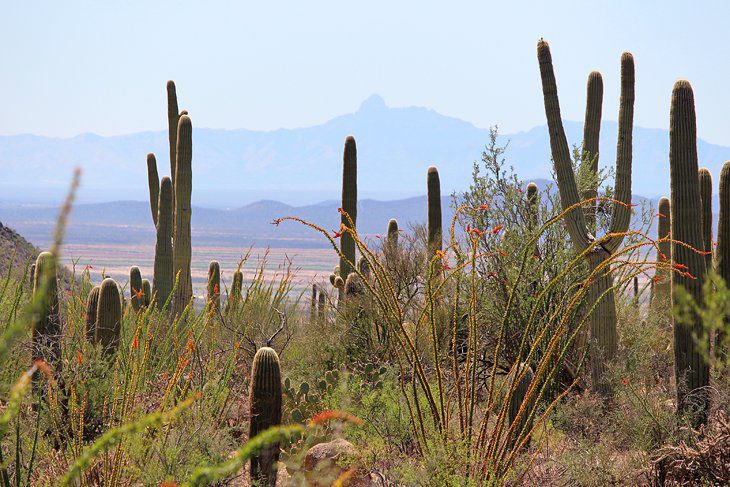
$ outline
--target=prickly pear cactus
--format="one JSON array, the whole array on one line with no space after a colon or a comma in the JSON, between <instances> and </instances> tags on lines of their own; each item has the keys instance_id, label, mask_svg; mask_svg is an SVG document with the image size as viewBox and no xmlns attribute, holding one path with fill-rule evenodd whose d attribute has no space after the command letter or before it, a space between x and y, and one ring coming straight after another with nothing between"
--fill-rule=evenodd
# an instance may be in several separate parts
<instances>
[{"instance_id":1,"label":"prickly pear cactus","mask_svg":"<svg viewBox=\"0 0 730 487\"><path fill-rule=\"evenodd\" d=\"M254 356L251 375L250 400L250 419L249 438L252 438L269 428L280 424L282 413L282 389L280 365L278 355L271 347L261 347ZM277 473L277 464L279 456L279 444L268 446L251 458L251 467L250 471L252 483L257 481L262 485L274 487L276 483Z\"/></svg>"}]
</instances>

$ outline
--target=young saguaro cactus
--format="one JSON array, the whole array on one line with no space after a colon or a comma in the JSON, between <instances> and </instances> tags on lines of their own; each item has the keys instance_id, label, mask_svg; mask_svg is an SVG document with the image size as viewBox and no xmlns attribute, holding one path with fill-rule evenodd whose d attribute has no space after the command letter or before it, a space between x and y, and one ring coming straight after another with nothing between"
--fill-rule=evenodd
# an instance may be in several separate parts
<instances>
[{"instance_id":1,"label":"young saguaro cactus","mask_svg":"<svg viewBox=\"0 0 730 487\"><path fill-rule=\"evenodd\" d=\"M86 303L85 322L86 339L93 343L95 342L96 326L97 310L100 291L100 286L94 286L89 293Z\"/></svg>"},{"instance_id":2,"label":"young saguaro cactus","mask_svg":"<svg viewBox=\"0 0 730 487\"><path fill-rule=\"evenodd\" d=\"M282 390L279 357L273 349L268 347L262 347L257 351L253 360L250 391L250 419L249 438L253 438L264 430L281 423L282 407ZM279 444L268 446L251 458L251 466L250 470L252 483L257 482L261 485L275 487L277 475L277 464L279 456Z\"/></svg>"},{"instance_id":3,"label":"young saguaro cactus","mask_svg":"<svg viewBox=\"0 0 730 487\"><path fill-rule=\"evenodd\" d=\"M209 265L207 287L207 302L210 307L216 311L220 309L220 266L218 261L211 261Z\"/></svg>"},{"instance_id":4,"label":"young saguaro cactus","mask_svg":"<svg viewBox=\"0 0 730 487\"><path fill-rule=\"evenodd\" d=\"M143 306L147 307L151 304L152 300L152 289L150 281L147 279L142 279L142 286L144 298Z\"/></svg>"},{"instance_id":5,"label":"young saguaro cactus","mask_svg":"<svg viewBox=\"0 0 730 487\"><path fill-rule=\"evenodd\" d=\"M357 151L355 138L349 134L345 140L343 155L342 203L342 207L343 213L341 217L341 224L347 226L356 225L357 213ZM346 276L353 271L353 266L355 263L356 248L353 236L347 232L343 232L341 238L341 251L344 256L340 258L340 264L341 274ZM345 211L352 222L351 224L345 214Z\"/></svg>"},{"instance_id":6,"label":"young saguaro cactus","mask_svg":"<svg viewBox=\"0 0 730 487\"><path fill-rule=\"evenodd\" d=\"M670 293L670 289L669 272L666 266L671 263L671 246L669 240L662 240L670 236L670 225L671 213L670 200L665 197L661 197L658 203L658 245L657 262L658 262L652 284L652 293L651 300L652 306L667 306Z\"/></svg>"},{"instance_id":7,"label":"young saguaro cactus","mask_svg":"<svg viewBox=\"0 0 730 487\"><path fill-rule=\"evenodd\" d=\"M160 183L155 155L150 152L147 157L148 181L151 211L154 225L157 225Z\"/></svg>"},{"instance_id":8,"label":"young saguaro cactus","mask_svg":"<svg viewBox=\"0 0 730 487\"><path fill-rule=\"evenodd\" d=\"M513 392L509 399L508 420L512 431L510 434L510 441L513 445L530 430L532 425L532 412L535 403L534 396L525 401L529 387L534 377L534 373L529 365L525 363L520 363L513 366L510 375L510 388ZM524 375L516 385L511 384L524 373Z\"/></svg>"},{"instance_id":9,"label":"young saguaro cactus","mask_svg":"<svg viewBox=\"0 0 730 487\"><path fill-rule=\"evenodd\" d=\"M702 207L703 251L708 252L705 256L707 271L712 270L712 223L712 177L708 168L700 168L698 172L700 192L700 199Z\"/></svg>"},{"instance_id":10,"label":"young saguaro cactus","mask_svg":"<svg viewBox=\"0 0 730 487\"><path fill-rule=\"evenodd\" d=\"M173 235L173 263L174 275L178 280L173 301L173 316L180 316L192 298L191 261L191 201L192 179L192 127L191 120L186 114L180 117L178 125L176 154L177 158L174 186L175 198L175 223Z\"/></svg>"},{"instance_id":11,"label":"young saguaro cactus","mask_svg":"<svg viewBox=\"0 0 730 487\"><path fill-rule=\"evenodd\" d=\"M389 220L387 230L387 244L393 248L397 248L398 244L399 233L399 229L397 220L393 218Z\"/></svg>"},{"instance_id":12,"label":"young saguaro cactus","mask_svg":"<svg viewBox=\"0 0 730 487\"><path fill-rule=\"evenodd\" d=\"M706 259L696 249L703 249L705 244L703 235L701 197L699 185L696 134L696 118L693 89L687 80L680 80L675 83L672 94L670 117L670 176L672 216L671 221L671 253L674 266L687 272L672 272L672 304L677 305L676 288L682 287L689 293L697 304L703 304L703 288L706 272ZM686 321L673 316L675 365L678 413L697 412L692 416L695 423L703 422L707 408L707 387L709 383L709 368L693 336L702 336L703 328L701 317L692 310ZM681 242L693 248L676 243Z\"/></svg>"},{"instance_id":13,"label":"young saguaro cactus","mask_svg":"<svg viewBox=\"0 0 730 487\"><path fill-rule=\"evenodd\" d=\"M435 166L430 166L427 171L427 195L428 217L428 246L431 253L442 249L442 220L441 201L440 180L438 170Z\"/></svg>"},{"instance_id":14,"label":"young saguaro cactus","mask_svg":"<svg viewBox=\"0 0 730 487\"><path fill-rule=\"evenodd\" d=\"M625 52L621 58L621 89L619 109L617 156L616 165L615 199L621 203L614 204L609 233L611 237L601 240L600 244L593 244L596 240L587 223L584 212L577 208L565 215L564 220L573 245L579 253L592 249L587 255L589 268L593 271L603 265L619 247L630 224L632 149L633 114L634 108L634 63L632 54ZM588 298L588 309L596 304L590 317L590 333L592 344L590 353L592 380L594 386L600 393L607 394L612 390L605 378L606 364L614 358L617 350L616 308L613 287L613 277L609 269L600 271L589 287ZM572 166L571 153L563 127L550 49L547 42L541 38L537 46L546 115L549 130L551 149L562 208L566 210L581 201Z\"/></svg>"},{"instance_id":15,"label":"young saguaro cactus","mask_svg":"<svg viewBox=\"0 0 730 487\"><path fill-rule=\"evenodd\" d=\"M320 321L324 321L326 312L326 305L327 295L324 289L319 291L318 300L318 316Z\"/></svg>"},{"instance_id":16,"label":"young saguaro cactus","mask_svg":"<svg viewBox=\"0 0 730 487\"><path fill-rule=\"evenodd\" d=\"M173 191L171 179L166 176L161 179L159 198L155 253L153 277L153 292L156 302L161 307L165 305L173 288L174 282L172 233L173 225Z\"/></svg>"},{"instance_id":17,"label":"young saguaro cactus","mask_svg":"<svg viewBox=\"0 0 730 487\"><path fill-rule=\"evenodd\" d=\"M59 309L57 275L57 265L55 256L50 252L42 252L37 256L34 277L33 299L37 301L38 307L32 316L32 361L39 359L46 361L58 372L61 365L61 338L62 330Z\"/></svg>"},{"instance_id":18,"label":"young saguaro cactus","mask_svg":"<svg viewBox=\"0 0 730 487\"><path fill-rule=\"evenodd\" d=\"M226 309L226 313L232 312L236 310L239 304L242 299L242 287L243 275L241 271L235 271L233 277L232 283L229 292L227 300Z\"/></svg>"},{"instance_id":19,"label":"young saguaro cactus","mask_svg":"<svg viewBox=\"0 0 730 487\"><path fill-rule=\"evenodd\" d=\"M310 305L310 322L314 322L317 315L318 293L318 288L316 284L312 284L312 291Z\"/></svg>"},{"instance_id":20,"label":"young saguaro cactus","mask_svg":"<svg viewBox=\"0 0 730 487\"><path fill-rule=\"evenodd\" d=\"M134 311L138 311L144 304L144 292L142 278L140 269L136 265L130 268L129 280L130 284L130 300Z\"/></svg>"},{"instance_id":21,"label":"young saguaro cactus","mask_svg":"<svg viewBox=\"0 0 730 487\"><path fill-rule=\"evenodd\" d=\"M717 271L720 277L725 281L726 285L730 286L730 161L726 161L723 165L720 175L719 188L720 207L719 212L717 239L717 246L715 256L717 264ZM726 344L726 335L724 330L718 330L716 337L715 353L716 357L726 359L727 355Z\"/></svg>"},{"instance_id":22,"label":"young saguaro cactus","mask_svg":"<svg viewBox=\"0 0 730 487\"><path fill-rule=\"evenodd\" d=\"M119 287L114 279L110 278L106 278L101 284L98 297L95 339L95 343L101 343L104 351L107 355L113 355L118 347L121 329L122 311L122 304Z\"/></svg>"}]
</instances>

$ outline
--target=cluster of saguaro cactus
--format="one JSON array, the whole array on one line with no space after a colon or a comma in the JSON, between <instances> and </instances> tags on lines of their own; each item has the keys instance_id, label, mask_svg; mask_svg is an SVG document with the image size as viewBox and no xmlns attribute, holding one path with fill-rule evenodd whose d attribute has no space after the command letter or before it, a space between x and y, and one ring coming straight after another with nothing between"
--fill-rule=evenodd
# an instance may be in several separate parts
<instances>
[{"instance_id":1,"label":"cluster of saguaro cactus","mask_svg":"<svg viewBox=\"0 0 730 487\"><path fill-rule=\"evenodd\" d=\"M675 83L672 94L670 117L670 143L671 227L671 253L674 267L680 266L688 272L672 272L672 300L676 302L675 288L681 286L689 293L697 304L703 304L703 288L707 265L707 259L696 250L704 249L706 244L703 232L703 219L698 167L696 136L696 120L693 89L688 81L680 80ZM692 336L702 336L703 326L699 315L692 310L687 321L680 321L674 316L674 338L675 370L677 381L677 403L680 413L692 410L701 412L694 418L702 418L707 408L707 387L709 380L708 366L700 351L700 346Z\"/></svg>"},{"instance_id":2,"label":"cluster of saguaro cactus","mask_svg":"<svg viewBox=\"0 0 730 487\"><path fill-rule=\"evenodd\" d=\"M345 140L343 155L342 201L342 207L343 213L341 217L341 224L349 227L356 224L357 214L357 150L355 140L353 136L347 136ZM340 275L347 276L352 271L356 256L355 249L356 251L354 237L348 232L342 232L341 241L341 251L344 256L340 258Z\"/></svg>"},{"instance_id":3,"label":"cluster of saguaro cactus","mask_svg":"<svg viewBox=\"0 0 730 487\"><path fill-rule=\"evenodd\" d=\"M33 298L37 306L32 316L32 357L33 361L41 359L48 363L58 372L61 366L61 339L62 329L58 297L57 268L56 257L50 252L41 252L36 259L34 277Z\"/></svg>"},{"instance_id":4,"label":"cluster of saguaro cactus","mask_svg":"<svg viewBox=\"0 0 730 487\"><path fill-rule=\"evenodd\" d=\"M282 390L279 357L273 349L268 347L262 347L255 354L251 373L250 400L250 418L249 439L271 427L281 424L282 408ZM277 464L279 456L279 444L267 446L251 458L251 466L250 471L252 482L260 482L256 485L275 486L277 477Z\"/></svg>"},{"instance_id":5,"label":"cluster of saguaro cactus","mask_svg":"<svg viewBox=\"0 0 730 487\"><path fill-rule=\"evenodd\" d=\"M587 224L585 213L578 208L571 211L564 218L573 246L581 253L590 249L587 258L589 266L592 271L604 266L607 259L618 249L629 226L630 221L633 111L634 107L634 62L631 53L623 53L621 60L621 89L619 111L615 196L619 203L613 205L613 213L609 231L610 237L601 240L600 244L595 244L596 239L590 230L592 226ZM562 208L566 210L581 201L572 166L571 153L563 127L551 55L548 43L542 39L538 43L537 49L551 148ZM605 378L606 363L614 358L617 348L616 311L613 289L613 277L609 268L598 272L589 288L589 309L595 303L590 319L591 353L591 367L593 383L599 392L608 393L610 388ZM593 107L601 103L600 97L589 95L588 109L591 113L592 120L597 118L600 125L600 111Z\"/></svg>"},{"instance_id":6,"label":"cluster of saguaro cactus","mask_svg":"<svg viewBox=\"0 0 730 487\"><path fill-rule=\"evenodd\" d=\"M428 217L428 248L431 253L442 249L442 220L441 201L440 180L438 170L435 166L430 166L427 171L427 195Z\"/></svg>"},{"instance_id":7,"label":"cluster of saguaro cactus","mask_svg":"<svg viewBox=\"0 0 730 487\"><path fill-rule=\"evenodd\" d=\"M105 278L100 285L96 309L96 318L94 339L94 343L101 343L105 353L112 355L116 350L119 344L122 315L122 304L119 287L115 280L111 278Z\"/></svg>"},{"instance_id":8,"label":"cluster of saguaro cactus","mask_svg":"<svg viewBox=\"0 0 730 487\"><path fill-rule=\"evenodd\" d=\"M217 311L220 309L220 266L218 261L210 261L209 266L207 280L207 302L210 309Z\"/></svg>"}]
</instances>

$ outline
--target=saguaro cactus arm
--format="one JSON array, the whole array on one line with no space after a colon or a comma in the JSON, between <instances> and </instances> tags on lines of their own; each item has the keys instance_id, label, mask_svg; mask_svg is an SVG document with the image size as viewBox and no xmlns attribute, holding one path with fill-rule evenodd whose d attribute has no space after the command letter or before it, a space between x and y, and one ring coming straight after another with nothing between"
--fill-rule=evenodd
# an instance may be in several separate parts
<instances>
[{"instance_id":1,"label":"saguaro cactus arm","mask_svg":"<svg viewBox=\"0 0 730 487\"><path fill-rule=\"evenodd\" d=\"M598 190L598 182L597 177L598 169L600 133L602 113L603 89L603 82L601 73L593 70L589 75L587 84L586 104L581 161L581 170L583 174L591 174L590 186L581 194L584 200L596 198ZM596 213L597 201L593 201L585 211L585 215L589 231L595 234L596 228Z\"/></svg>"},{"instance_id":2,"label":"saguaro cactus arm","mask_svg":"<svg viewBox=\"0 0 730 487\"><path fill-rule=\"evenodd\" d=\"M156 159L154 153L149 153L147 157L148 181L151 211L154 224L157 225L159 192L159 187L160 183L158 173Z\"/></svg>"},{"instance_id":3,"label":"saguaro cactus arm","mask_svg":"<svg viewBox=\"0 0 730 487\"><path fill-rule=\"evenodd\" d=\"M564 210L579 203L581 199L577 186L572 165L571 153L564 130L561 117L557 88L549 45L543 38L537 43L537 49L544 99L545 110L549 131L551 150L562 207ZM584 213L579 207L565 215L565 221L569 235L577 250L581 252L590 246L592 239L587 230Z\"/></svg>"},{"instance_id":4,"label":"saguaro cactus arm","mask_svg":"<svg viewBox=\"0 0 730 487\"><path fill-rule=\"evenodd\" d=\"M618 139L617 143L615 199L624 204L614 204L612 217L609 232L614 235L603 245L611 254L618 249L630 224L632 211L630 206L631 202L632 170L632 139L635 89L634 59L632 53L624 52L621 58L621 85L618 126Z\"/></svg>"},{"instance_id":5,"label":"saguaro cactus arm","mask_svg":"<svg viewBox=\"0 0 730 487\"><path fill-rule=\"evenodd\" d=\"M700 168L698 174L699 179L702 220L703 244L702 250L709 253L705 255L706 264L708 272L712 267L712 225L713 221L712 216L712 177L708 168Z\"/></svg>"},{"instance_id":6,"label":"saguaro cactus arm","mask_svg":"<svg viewBox=\"0 0 730 487\"><path fill-rule=\"evenodd\" d=\"M174 183L175 179L176 163L177 134L179 118L178 105L176 91L176 86L173 80L168 80L166 85L167 93L168 123L169 152L170 156L171 179Z\"/></svg>"}]
</instances>

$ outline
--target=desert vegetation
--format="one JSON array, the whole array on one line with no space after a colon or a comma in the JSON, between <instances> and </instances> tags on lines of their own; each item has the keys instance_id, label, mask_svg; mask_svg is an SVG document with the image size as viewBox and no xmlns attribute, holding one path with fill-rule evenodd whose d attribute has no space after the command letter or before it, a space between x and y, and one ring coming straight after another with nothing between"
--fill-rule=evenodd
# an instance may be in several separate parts
<instances>
[{"instance_id":1,"label":"desert vegetation","mask_svg":"<svg viewBox=\"0 0 730 487\"><path fill-rule=\"evenodd\" d=\"M191 196L195 174L192 115L179 109L175 83L167 82L170 175L160 176L157 154L147 155L151 221L157 234L151 275L129 261L129 279L92 281L89 268L61 267L64 231L82 175L77 173L58 219L54 244L29 260L3 257L5 278L0 287L0 485L352 485L727 485L730 481L730 387L727 368L730 331L730 160L719 175L720 212L716 238L712 237L712 174L698 166L693 92L689 81L677 81L671 94L669 171L672 191L655 206L632 202L634 59L630 52L621 55L617 159L608 169L599 165L603 83L600 72L589 73L583 140L571 146L564 133L550 45L541 38L536 49L554 165L554 182L543 187L521 180L509 165L509 148L499 144L495 127L472 171L471 187L452 195L454 218L443 222L438 168L424 167L428 217L425 225L405 226L395 220L384 221L382 235L362 236L357 231L357 144L354 135L344 139L340 227L327 229L293 215L281 215L272 225L302 225L328 244L339 261L327 279L315 280L303 293L294 289L295 263L271 270L265 260L246 254L229 280L222 278L219 261L210 261L205 296L194 296L191 273Z\"/></svg>"}]
</instances>

